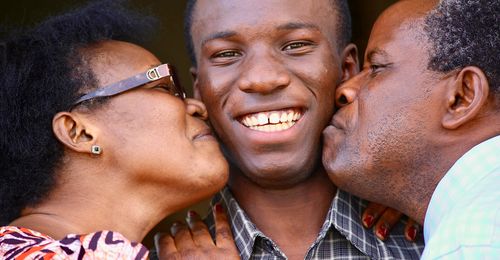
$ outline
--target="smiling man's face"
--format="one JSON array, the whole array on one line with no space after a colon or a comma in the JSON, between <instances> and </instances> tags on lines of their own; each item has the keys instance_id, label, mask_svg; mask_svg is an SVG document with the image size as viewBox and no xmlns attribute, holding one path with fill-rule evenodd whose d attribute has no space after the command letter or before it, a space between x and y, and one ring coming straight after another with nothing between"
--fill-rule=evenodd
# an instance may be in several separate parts
<instances>
[{"instance_id":1,"label":"smiling man's face","mask_svg":"<svg viewBox=\"0 0 500 260\"><path fill-rule=\"evenodd\" d=\"M230 162L251 180L262 185L278 186L295 184L310 176L319 164L321 133L333 114L335 87L341 79L341 60L337 45L337 25L336 13L329 0L308 1L275 0L271 1L199 0L194 11L191 31L198 66L195 70L195 94L206 104L211 123L221 142Z\"/></svg>"}]
</instances>

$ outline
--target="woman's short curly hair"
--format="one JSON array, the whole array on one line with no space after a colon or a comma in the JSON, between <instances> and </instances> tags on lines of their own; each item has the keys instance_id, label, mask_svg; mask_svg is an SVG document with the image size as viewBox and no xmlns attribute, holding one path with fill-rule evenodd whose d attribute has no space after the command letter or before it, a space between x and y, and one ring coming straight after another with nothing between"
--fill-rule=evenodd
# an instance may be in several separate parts
<instances>
[{"instance_id":1,"label":"woman's short curly hair","mask_svg":"<svg viewBox=\"0 0 500 260\"><path fill-rule=\"evenodd\" d=\"M93 2L86 6L48 19L34 28L10 33L1 43L0 82L0 225L5 225L19 216L22 209L40 203L48 194L57 182L56 169L61 163L63 155L63 148L54 135L52 129L52 118L58 112L68 110L83 90L97 88L95 77L84 60L82 48L104 40L121 40L139 44L153 27L155 19L127 9L125 1L106 0Z\"/></svg>"}]
</instances>

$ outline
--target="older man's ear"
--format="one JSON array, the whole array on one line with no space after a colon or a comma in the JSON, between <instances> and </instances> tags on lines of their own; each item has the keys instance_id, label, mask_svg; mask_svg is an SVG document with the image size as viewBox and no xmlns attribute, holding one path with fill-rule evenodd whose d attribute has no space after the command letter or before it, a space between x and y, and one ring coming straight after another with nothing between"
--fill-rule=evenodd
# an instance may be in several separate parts
<instances>
[{"instance_id":1,"label":"older man's ear","mask_svg":"<svg viewBox=\"0 0 500 260\"><path fill-rule=\"evenodd\" d=\"M490 91L489 81L483 71L477 67L473 66L469 66L462 69L456 74L455 78L451 79L449 84L447 84L448 88L446 99L447 111L442 120L442 126L447 129L456 129L477 117L486 107Z\"/></svg>"}]
</instances>

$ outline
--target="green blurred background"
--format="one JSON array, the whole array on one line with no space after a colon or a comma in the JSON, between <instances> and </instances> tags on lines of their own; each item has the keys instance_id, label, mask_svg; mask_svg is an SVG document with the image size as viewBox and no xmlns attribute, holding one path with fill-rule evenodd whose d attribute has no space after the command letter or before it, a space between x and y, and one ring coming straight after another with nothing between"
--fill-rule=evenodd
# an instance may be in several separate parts
<instances>
[{"instance_id":1,"label":"green blurred background","mask_svg":"<svg viewBox=\"0 0 500 260\"><path fill-rule=\"evenodd\" d=\"M145 46L160 58L164 62L168 62L175 65L182 85L191 93L191 78L189 72L190 62L184 46L183 30L182 21L186 0L130 0L133 6L159 17L160 25L151 43ZM4 33L5 29L30 26L42 20L47 16L56 14L72 8L80 6L89 1L73 0L3 0L0 4L0 34ZM353 21L353 42L358 45L361 57L362 56L372 25L378 14L397 0L349 0ZM187 209L165 219L146 238L143 242L148 247L153 247L153 234L159 231L167 231L172 221L184 219ZM194 209L205 215L209 202L204 201L189 208Z\"/></svg>"}]
</instances>

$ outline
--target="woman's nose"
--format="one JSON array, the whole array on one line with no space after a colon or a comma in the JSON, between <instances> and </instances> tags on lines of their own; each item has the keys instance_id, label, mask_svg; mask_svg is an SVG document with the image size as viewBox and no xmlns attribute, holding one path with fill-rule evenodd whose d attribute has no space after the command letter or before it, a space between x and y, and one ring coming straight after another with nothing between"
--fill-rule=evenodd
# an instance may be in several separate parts
<instances>
[{"instance_id":1,"label":"woman's nose","mask_svg":"<svg viewBox=\"0 0 500 260\"><path fill-rule=\"evenodd\" d=\"M201 101L194 99L190 98L186 98L188 99L185 99L186 109L187 113L191 115L199 118L203 120L207 120L208 118L208 114L206 108L206 106Z\"/></svg>"}]
</instances>

